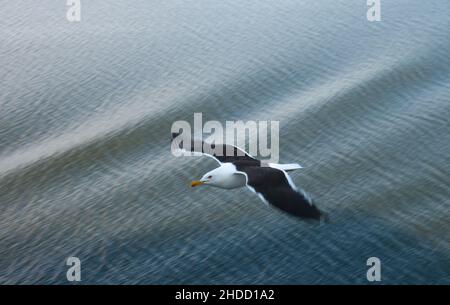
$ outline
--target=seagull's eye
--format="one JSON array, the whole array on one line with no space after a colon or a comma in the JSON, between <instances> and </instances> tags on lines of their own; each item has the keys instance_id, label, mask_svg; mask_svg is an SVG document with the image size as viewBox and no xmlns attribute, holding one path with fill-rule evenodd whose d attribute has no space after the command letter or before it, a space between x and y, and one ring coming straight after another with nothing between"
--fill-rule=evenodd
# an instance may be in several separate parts
<instances>
[{"instance_id":1,"label":"seagull's eye","mask_svg":"<svg viewBox=\"0 0 450 305\"><path fill-rule=\"evenodd\" d=\"M210 179L212 178L212 177L211 175L206 178Z\"/></svg>"}]
</instances>

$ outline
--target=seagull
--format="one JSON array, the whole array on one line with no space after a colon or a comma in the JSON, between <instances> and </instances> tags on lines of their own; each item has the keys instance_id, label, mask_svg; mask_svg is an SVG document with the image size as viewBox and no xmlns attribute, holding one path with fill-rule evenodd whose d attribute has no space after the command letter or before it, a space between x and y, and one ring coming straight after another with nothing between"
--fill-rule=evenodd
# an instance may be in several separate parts
<instances>
[{"instance_id":1,"label":"seagull","mask_svg":"<svg viewBox=\"0 0 450 305\"><path fill-rule=\"evenodd\" d=\"M265 163L251 156L243 150L235 146L227 144L212 144L204 142L200 140L192 140L190 144L190 148L185 148L182 141L178 141L179 133L172 133L172 148L184 151L190 150L193 155L205 155L212 158L219 163L220 166L204 174L202 178L191 182L191 187L196 187L202 185L211 186L226 189L233 189L242 187L246 187L256 194L263 202L284 212L302 219L307 219L328 222L328 214L318 209L309 195L300 188L296 187L291 178L287 172L302 168L298 163L287 164Z\"/></svg>"}]
</instances>

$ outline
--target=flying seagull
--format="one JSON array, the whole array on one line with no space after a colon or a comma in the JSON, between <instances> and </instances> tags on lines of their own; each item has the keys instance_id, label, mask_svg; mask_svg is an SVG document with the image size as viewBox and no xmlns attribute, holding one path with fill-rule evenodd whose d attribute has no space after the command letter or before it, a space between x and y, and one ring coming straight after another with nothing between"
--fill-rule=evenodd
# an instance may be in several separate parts
<instances>
[{"instance_id":1,"label":"flying seagull","mask_svg":"<svg viewBox=\"0 0 450 305\"><path fill-rule=\"evenodd\" d=\"M253 192L257 194L262 201L299 218L328 221L328 215L317 208L310 197L301 189L296 187L287 173L289 171L302 168L299 164L285 164L265 163L251 156L246 152L239 148L228 144L211 144L196 140L192 140L189 151L195 155L205 155L213 158L218 162L220 166L211 171L207 172L200 180L196 180L191 183L192 187L203 185L207 185L217 187L224 189L232 189L246 186ZM176 149L186 150L182 142L176 140L180 133L172 133L172 146Z\"/></svg>"}]
</instances>

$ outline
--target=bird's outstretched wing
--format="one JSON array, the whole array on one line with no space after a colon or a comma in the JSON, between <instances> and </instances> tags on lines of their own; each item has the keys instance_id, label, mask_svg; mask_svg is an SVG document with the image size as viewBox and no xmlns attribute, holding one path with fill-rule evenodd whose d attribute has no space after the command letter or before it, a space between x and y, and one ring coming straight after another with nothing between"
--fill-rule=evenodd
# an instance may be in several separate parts
<instances>
[{"instance_id":1,"label":"bird's outstretched wing","mask_svg":"<svg viewBox=\"0 0 450 305\"><path fill-rule=\"evenodd\" d=\"M327 214L319 210L314 204L307 194L293 185L287 173L278 169L267 167L241 166L237 162L237 169L247 175L247 186L253 191L258 194L261 199L267 203L281 210L297 217L318 220L328 220Z\"/></svg>"},{"instance_id":2,"label":"bird's outstretched wing","mask_svg":"<svg viewBox=\"0 0 450 305\"><path fill-rule=\"evenodd\" d=\"M203 154L214 158L217 162L222 163L232 163L238 161L243 161L253 165L259 166L261 163L259 160L251 156L243 150L235 146L227 144L212 144L199 140L192 139L190 145L185 145L184 142L179 139L180 133L172 133L172 146L180 149L184 149L189 151L193 153Z\"/></svg>"}]
</instances>

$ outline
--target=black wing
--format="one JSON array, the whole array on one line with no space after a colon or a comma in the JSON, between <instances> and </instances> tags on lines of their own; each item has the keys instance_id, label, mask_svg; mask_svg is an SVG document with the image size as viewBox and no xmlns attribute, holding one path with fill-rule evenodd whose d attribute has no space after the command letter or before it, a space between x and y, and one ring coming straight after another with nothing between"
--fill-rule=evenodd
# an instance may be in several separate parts
<instances>
[{"instance_id":1,"label":"black wing","mask_svg":"<svg viewBox=\"0 0 450 305\"><path fill-rule=\"evenodd\" d=\"M317 208L312 201L303 191L293 188L288 181L287 174L281 170L267 167L241 166L237 165L238 170L246 173L248 178L247 185L257 193L261 195L268 203L285 212L298 217L319 220L323 219L327 220L327 214L324 213Z\"/></svg>"},{"instance_id":2,"label":"black wing","mask_svg":"<svg viewBox=\"0 0 450 305\"><path fill-rule=\"evenodd\" d=\"M190 150L191 152L195 152L205 154L214 157L217 161L221 163L230 162L244 161L253 165L258 166L262 163L241 149L232 145L224 144L212 144L199 140L192 139L189 147L186 146L182 140L179 139L180 133L172 133L172 145L175 145L177 148Z\"/></svg>"}]
</instances>

